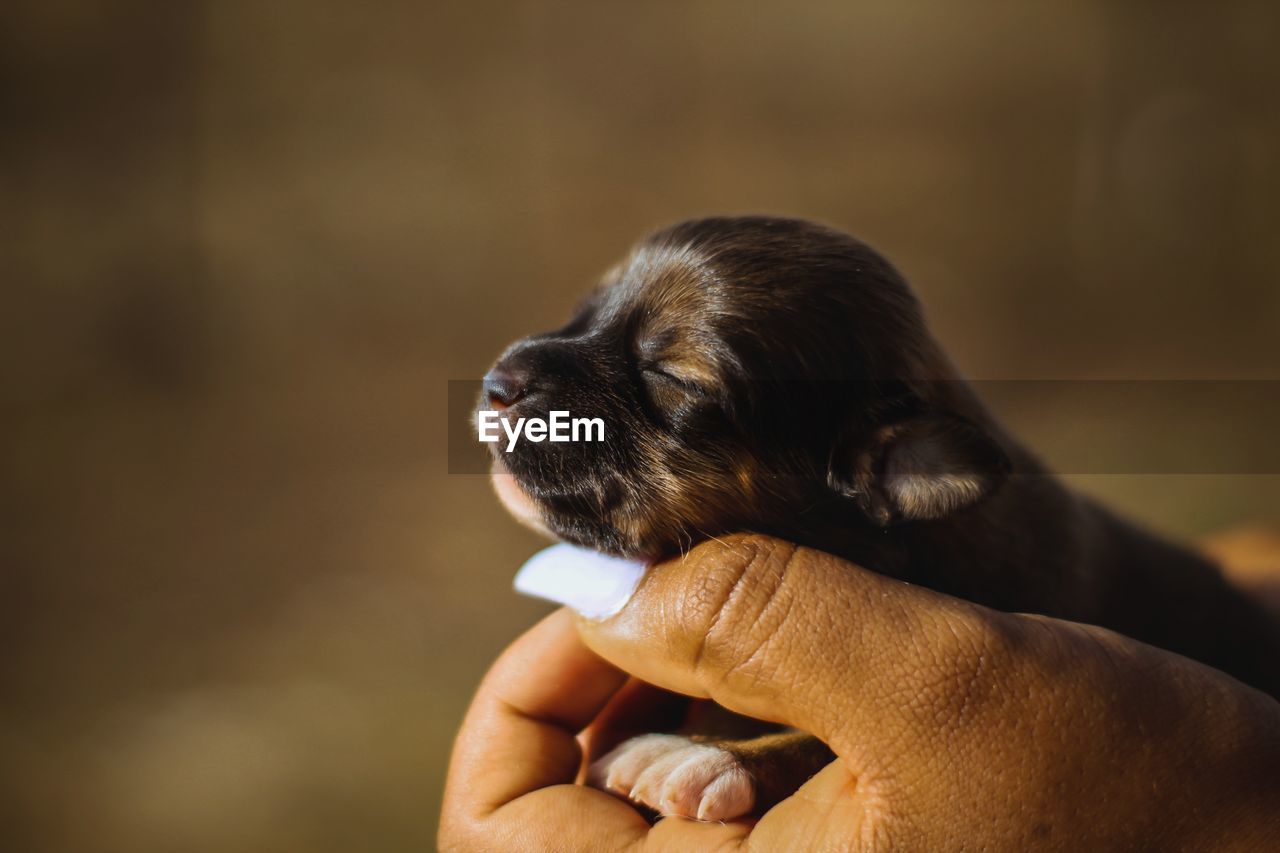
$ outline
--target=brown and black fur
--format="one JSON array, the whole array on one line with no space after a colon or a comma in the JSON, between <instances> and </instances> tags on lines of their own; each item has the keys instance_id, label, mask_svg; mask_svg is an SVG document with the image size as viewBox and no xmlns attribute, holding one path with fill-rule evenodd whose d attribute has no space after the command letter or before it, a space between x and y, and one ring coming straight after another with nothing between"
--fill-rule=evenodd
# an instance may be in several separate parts
<instances>
[{"instance_id":1,"label":"brown and black fur","mask_svg":"<svg viewBox=\"0 0 1280 853\"><path fill-rule=\"evenodd\" d=\"M797 219L742 217L688 221L653 234L607 275L564 328L515 343L488 374L482 407L510 405L512 414L545 416L552 408L606 420L606 441L598 444L520 444L512 454L496 454L536 504L544 526L562 539L618 554L656 558L673 555L702 539L737 530L757 530L839 555L870 569L1001 610L1034 613L1097 624L1208 664L1280 697L1280 630L1262 609L1230 585L1209 561L1132 526L1063 484L997 423L954 369L926 327L919 304L899 274L872 249L844 233Z\"/></svg>"}]
</instances>

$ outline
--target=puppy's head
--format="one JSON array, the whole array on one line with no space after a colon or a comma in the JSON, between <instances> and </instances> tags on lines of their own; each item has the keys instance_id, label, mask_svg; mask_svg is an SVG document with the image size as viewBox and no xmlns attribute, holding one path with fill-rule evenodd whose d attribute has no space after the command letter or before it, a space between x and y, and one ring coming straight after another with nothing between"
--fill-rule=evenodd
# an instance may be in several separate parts
<instances>
[{"instance_id":1,"label":"puppy's head","mask_svg":"<svg viewBox=\"0 0 1280 853\"><path fill-rule=\"evenodd\" d=\"M493 444L496 489L520 519L568 541L626 555L659 558L706 537L737 529L783 531L803 527L807 518L839 516L869 526L935 519L977 502L999 484L1004 454L981 426L961 416L948 364L926 331L917 302L895 270L872 250L848 235L801 220L750 217L692 220L653 234L608 274L563 328L516 342L487 374L479 409L500 410L503 420L546 418L555 410L604 422L603 441L520 442L508 453L506 441Z\"/></svg>"}]
</instances>

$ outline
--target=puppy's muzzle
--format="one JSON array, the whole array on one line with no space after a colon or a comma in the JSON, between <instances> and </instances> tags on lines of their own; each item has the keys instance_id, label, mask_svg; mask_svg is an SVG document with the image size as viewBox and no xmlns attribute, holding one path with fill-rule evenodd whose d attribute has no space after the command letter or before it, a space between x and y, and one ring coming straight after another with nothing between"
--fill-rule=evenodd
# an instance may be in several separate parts
<instances>
[{"instance_id":1,"label":"puppy's muzzle","mask_svg":"<svg viewBox=\"0 0 1280 853\"><path fill-rule=\"evenodd\" d=\"M526 397L530 389L530 377L527 371L514 372L501 366L496 366L484 378L482 388L483 398L492 410L503 411Z\"/></svg>"},{"instance_id":2,"label":"puppy's muzzle","mask_svg":"<svg viewBox=\"0 0 1280 853\"><path fill-rule=\"evenodd\" d=\"M590 380L591 372L583 363L582 354L567 342L551 339L536 339L517 344L504 354L484 378L482 388L482 401L487 402L492 409L502 411L523 401L538 409L537 400L543 400L544 408L553 402L560 404L566 393L578 388Z\"/></svg>"}]
</instances>

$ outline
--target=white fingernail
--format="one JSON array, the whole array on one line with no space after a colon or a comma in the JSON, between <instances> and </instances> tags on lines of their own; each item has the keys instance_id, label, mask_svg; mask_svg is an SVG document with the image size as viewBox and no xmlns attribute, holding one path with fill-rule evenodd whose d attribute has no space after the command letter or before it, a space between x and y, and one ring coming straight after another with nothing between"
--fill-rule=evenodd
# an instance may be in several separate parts
<instances>
[{"instance_id":1,"label":"white fingernail","mask_svg":"<svg viewBox=\"0 0 1280 853\"><path fill-rule=\"evenodd\" d=\"M531 557L516 574L513 587L520 593L566 605L588 618L601 619L617 613L628 601L646 570L644 563L611 556L564 543L549 547Z\"/></svg>"}]
</instances>

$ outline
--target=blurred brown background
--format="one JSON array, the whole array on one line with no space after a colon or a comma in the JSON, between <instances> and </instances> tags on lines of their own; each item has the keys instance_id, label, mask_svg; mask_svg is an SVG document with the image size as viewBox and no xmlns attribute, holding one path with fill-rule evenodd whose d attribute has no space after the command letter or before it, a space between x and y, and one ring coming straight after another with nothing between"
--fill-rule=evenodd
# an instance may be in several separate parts
<instances>
[{"instance_id":1,"label":"blurred brown background","mask_svg":"<svg viewBox=\"0 0 1280 853\"><path fill-rule=\"evenodd\" d=\"M893 258L920 290L936 329L968 374L981 377L1279 378L1280 108L1275 3L617 2L65 2L10 0L0 14L0 282L0 500L4 701L0 706L0 846L17 851L399 851L430 849L449 742L469 694L493 654L547 608L510 593L511 572L540 543L504 516L482 477L446 473L446 381L479 376L508 340L559 322L589 282L647 228L709 212L774 211L820 218L857 232ZM1280 508L1277 476L1077 477L1135 517L1191 536ZM1072 429L1069 412L1006 412L1038 444Z\"/></svg>"}]
</instances>

